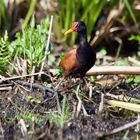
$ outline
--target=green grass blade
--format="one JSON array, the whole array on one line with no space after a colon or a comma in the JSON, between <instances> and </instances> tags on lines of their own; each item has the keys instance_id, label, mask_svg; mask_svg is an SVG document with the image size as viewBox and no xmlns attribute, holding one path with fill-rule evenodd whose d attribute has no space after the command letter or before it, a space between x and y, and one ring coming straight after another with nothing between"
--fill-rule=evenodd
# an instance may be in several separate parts
<instances>
[{"instance_id":1,"label":"green grass blade","mask_svg":"<svg viewBox=\"0 0 140 140\"><path fill-rule=\"evenodd\" d=\"M124 0L125 5L129 12L131 16L134 23L137 24L137 21L134 14L130 4L128 0Z\"/></svg>"},{"instance_id":2,"label":"green grass blade","mask_svg":"<svg viewBox=\"0 0 140 140\"><path fill-rule=\"evenodd\" d=\"M37 0L31 0L31 3L27 14L25 18L25 20L22 26L22 30L24 30L28 23L34 11L34 10Z\"/></svg>"}]
</instances>

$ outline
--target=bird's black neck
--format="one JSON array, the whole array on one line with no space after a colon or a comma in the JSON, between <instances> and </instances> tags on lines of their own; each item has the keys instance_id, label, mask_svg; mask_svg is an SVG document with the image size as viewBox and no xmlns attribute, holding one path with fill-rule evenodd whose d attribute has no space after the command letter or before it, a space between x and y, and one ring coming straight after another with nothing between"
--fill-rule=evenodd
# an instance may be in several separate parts
<instances>
[{"instance_id":1,"label":"bird's black neck","mask_svg":"<svg viewBox=\"0 0 140 140\"><path fill-rule=\"evenodd\" d=\"M80 32L79 33L79 48L78 46L76 56L79 63L80 67L84 69L86 71L83 71L83 73L84 75L87 71L88 70L92 67L95 62L96 57L96 53L94 51L91 47L87 40L87 34L85 29L84 31Z\"/></svg>"},{"instance_id":2,"label":"bird's black neck","mask_svg":"<svg viewBox=\"0 0 140 140\"><path fill-rule=\"evenodd\" d=\"M80 47L83 47L81 48L88 46L85 44L89 43L87 41L87 36L86 32L83 32L79 33L79 41Z\"/></svg>"}]
</instances>

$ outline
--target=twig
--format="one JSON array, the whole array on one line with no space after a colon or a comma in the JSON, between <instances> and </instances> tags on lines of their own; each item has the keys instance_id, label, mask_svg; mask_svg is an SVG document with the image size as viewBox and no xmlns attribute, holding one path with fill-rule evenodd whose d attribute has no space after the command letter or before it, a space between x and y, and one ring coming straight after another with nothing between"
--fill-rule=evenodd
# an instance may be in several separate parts
<instances>
[{"instance_id":1,"label":"twig","mask_svg":"<svg viewBox=\"0 0 140 140\"><path fill-rule=\"evenodd\" d=\"M99 106L99 113L101 113L103 109L104 103L104 94L101 94L101 100Z\"/></svg>"},{"instance_id":2,"label":"twig","mask_svg":"<svg viewBox=\"0 0 140 140\"><path fill-rule=\"evenodd\" d=\"M57 104L58 112L61 113L62 112L59 100L58 93L57 91L59 87L65 78L64 76L59 82L55 88L55 93Z\"/></svg>"},{"instance_id":3,"label":"twig","mask_svg":"<svg viewBox=\"0 0 140 140\"><path fill-rule=\"evenodd\" d=\"M8 63L11 65L18 75L20 75L19 69L12 63L9 61ZM17 60L18 60L18 59L17 58Z\"/></svg>"},{"instance_id":4,"label":"twig","mask_svg":"<svg viewBox=\"0 0 140 140\"><path fill-rule=\"evenodd\" d=\"M40 73L42 73L44 65L45 65L45 60L46 60L49 48L50 39L52 26L53 22L53 16L51 16L50 23L50 25L48 34L48 38L46 46L45 55L44 53L44 58L42 60L41 68L40 69Z\"/></svg>"},{"instance_id":5,"label":"twig","mask_svg":"<svg viewBox=\"0 0 140 140\"><path fill-rule=\"evenodd\" d=\"M140 105L138 104L131 103L127 102L118 101L114 100L107 100L106 102L110 105L114 107L118 107L122 108L133 111L138 112L140 112Z\"/></svg>"},{"instance_id":6,"label":"twig","mask_svg":"<svg viewBox=\"0 0 140 140\"><path fill-rule=\"evenodd\" d=\"M137 139L135 140L140 140L140 124L137 124ZM140 113L138 113L138 115L137 120L140 121Z\"/></svg>"},{"instance_id":7,"label":"twig","mask_svg":"<svg viewBox=\"0 0 140 140\"><path fill-rule=\"evenodd\" d=\"M32 91L32 85L34 82L34 76L31 76L30 83L31 86L30 87ZM33 64L32 70L32 74L36 73L35 72L35 66Z\"/></svg>"},{"instance_id":8,"label":"twig","mask_svg":"<svg viewBox=\"0 0 140 140\"><path fill-rule=\"evenodd\" d=\"M111 131L106 133L105 135L111 135L122 131L136 125L140 123L140 120L136 120L133 122L131 122L122 126L115 129Z\"/></svg>"},{"instance_id":9,"label":"twig","mask_svg":"<svg viewBox=\"0 0 140 140\"><path fill-rule=\"evenodd\" d=\"M1 119L0 122L0 136L1 140L4 140L4 130L2 126Z\"/></svg>"},{"instance_id":10,"label":"twig","mask_svg":"<svg viewBox=\"0 0 140 140\"><path fill-rule=\"evenodd\" d=\"M128 61L129 61L134 64L140 66L140 61L137 60L131 57L128 57Z\"/></svg>"},{"instance_id":11,"label":"twig","mask_svg":"<svg viewBox=\"0 0 140 140\"><path fill-rule=\"evenodd\" d=\"M76 94L77 100L78 98L78 103L76 113L76 117L78 117L81 110L82 104L82 102L78 94L79 92L80 86L80 82L77 87Z\"/></svg>"},{"instance_id":12,"label":"twig","mask_svg":"<svg viewBox=\"0 0 140 140\"><path fill-rule=\"evenodd\" d=\"M108 93L106 93L105 96L110 96L108 97L114 98L120 101L124 101L128 102L129 100L129 102L140 103L140 99L133 98L125 95L120 94L122 95L116 95Z\"/></svg>"},{"instance_id":13,"label":"twig","mask_svg":"<svg viewBox=\"0 0 140 140\"><path fill-rule=\"evenodd\" d=\"M3 87L10 87L11 86L12 88L13 84L12 83L8 83L6 84L0 84L0 88Z\"/></svg>"},{"instance_id":14,"label":"twig","mask_svg":"<svg viewBox=\"0 0 140 140\"><path fill-rule=\"evenodd\" d=\"M124 5L121 0L120 0L119 4L119 8L118 9L114 9L110 11L109 15L104 26L103 25L100 31L98 31L98 35L97 35L92 39L91 43L90 43L92 47L97 47L97 44L98 46L100 42L109 34L111 26L112 26L114 22L119 16L121 14L124 7Z\"/></svg>"},{"instance_id":15,"label":"twig","mask_svg":"<svg viewBox=\"0 0 140 140\"><path fill-rule=\"evenodd\" d=\"M59 114L63 113L62 112L59 100L58 93L59 92L55 91L55 95L57 103L57 106Z\"/></svg>"},{"instance_id":16,"label":"twig","mask_svg":"<svg viewBox=\"0 0 140 140\"><path fill-rule=\"evenodd\" d=\"M136 66L95 66L93 67L85 74L89 76L94 75L112 75L110 74L114 75L115 73L115 75L119 74L132 75L140 75L140 67Z\"/></svg>"},{"instance_id":17,"label":"twig","mask_svg":"<svg viewBox=\"0 0 140 140\"><path fill-rule=\"evenodd\" d=\"M0 87L0 91L5 91L12 90L12 87L10 86L6 87Z\"/></svg>"},{"instance_id":18,"label":"twig","mask_svg":"<svg viewBox=\"0 0 140 140\"><path fill-rule=\"evenodd\" d=\"M90 84L89 91L89 97L91 100L92 96L93 90L91 85Z\"/></svg>"},{"instance_id":19,"label":"twig","mask_svg":"<svg viewBox=\"0 0 140 140\"><path fill-rule=\"evenodd\" d=\"M0 79L0 83L4 82L5 81L14 80L26 77L29 77L42 74L46 75L47 74L43 72L39 73L41 72L38 73L30 74L19 76L10 77L6 78L7 77L1 77Z\"/></svg>"},{"instance_id":20,"label":"twig","mask_svg":"<svg viewBox=\"0 0 140 140\"><path fill-rule=\"evenodd\" d=\"M32 83L32 87L32 88L36 89L40 89L38 90L45 92L55 93L56 92L52 89L45 86L43 86L37 83ZM24 86L30 87L31 85L30 83L23 81L18 80L15 82Z\"/></svg>"},{"instance_id":21,"label":"twig","mask_svg":"<svg viewBox=\"0 0 140 140\"><path fill-rule=\"evenodd\" d=\"M134 25L135 26L127 27L128 26L123 27L124 31L120 33L119 33L118 37L121 38L122 38L126 36L131 34L135 34L139 32L138 31L140 27L140 22Z\"/></svg>"},{"instance_id":22,"label":"twig","mask_svg":"<svg viewBox=\"0 0 140 140\"><path fill-rule=\"evenodd\" d=\"M59 87L65 79L65 77L63 77L56 86L55 89L55 91L57 91Z\"/></svg>"},{"instance_id":23,"label":"twig","mask_svg":"<svg viewBox=\"0 0 140 140\"><path fill-rule=\"evenodd\" d=\"M85 110L83 103L82 105L82 100L80 99L79 94L80 84L81 86L80 80L79 83L77 87L76 94L77 100L78 98L78 103L77 108L76 117L78 117L81 110L81 108L82 108L84 115L84 116L88 116L88 113L86 112L86 108Z\"/></svg>"},{"instance_id":24,"label":"twig","mask_svg":"<svg viewBox=\"0 0 140 140\"><path fill-rule=\"evenodd\" d=\"M27 130L26 125L23 119L19 119L21 120L19 122L22 134L25 140L28 140Z\"/></svg>"}]
</instances>

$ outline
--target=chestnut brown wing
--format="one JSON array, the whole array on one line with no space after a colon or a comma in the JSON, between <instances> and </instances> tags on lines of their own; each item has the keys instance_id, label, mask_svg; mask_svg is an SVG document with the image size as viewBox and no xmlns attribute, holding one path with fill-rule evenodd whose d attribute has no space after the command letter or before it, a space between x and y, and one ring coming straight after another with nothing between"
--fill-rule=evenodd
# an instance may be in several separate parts
<instances>
[{"instance_id":1,"label":"chestnut brown wing","mask_svg":"<svg viewBox=\"0 0 140 140\"><path fill-rule=\"evenodd\" d=\"M76 69L77 69L78 65L78 62L76 58L76 49L73 49L71 50L65 54L63 59L60 61L59 66L63 68L64 72L64 76L69 76L72 72L73 74Z\"/></svg>"}]
</instances>

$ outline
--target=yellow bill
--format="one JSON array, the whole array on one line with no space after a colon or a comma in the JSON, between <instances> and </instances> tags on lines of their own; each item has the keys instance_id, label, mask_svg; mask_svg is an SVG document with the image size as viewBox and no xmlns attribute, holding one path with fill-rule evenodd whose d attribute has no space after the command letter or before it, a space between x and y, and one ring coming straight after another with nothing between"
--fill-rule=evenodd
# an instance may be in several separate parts
<instances>
[{"instance_id":1,"label":"yellow bill","mask_svg":"<svg viewBox=\"0 0 140 140\"><path fill-rule=\"evenodd\" d=\"M69 33L73 32L73 29L70 29L63 34L66 35Z\"/></svg>"}]
</instances>

